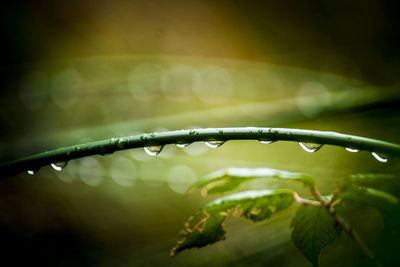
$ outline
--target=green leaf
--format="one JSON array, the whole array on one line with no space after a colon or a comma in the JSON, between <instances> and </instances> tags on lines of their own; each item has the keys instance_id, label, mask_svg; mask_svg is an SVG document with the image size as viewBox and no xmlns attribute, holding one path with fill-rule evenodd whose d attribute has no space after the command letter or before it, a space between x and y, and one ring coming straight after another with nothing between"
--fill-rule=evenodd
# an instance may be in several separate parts
<instances>
[{"instance_id":1,"label":"green leaf","mask_svg":"<svg viewBox=\"0 0 400 267\"><path fill-rule=\"evenodd\" d=\"M280 190L271 190L249 191L239 193L223 197L213 201L206 205L203 211L205 215L192 229L188 226L193 217L191 217L184 227L180 234L181 239L171 251L171 256L175 255L182 250L195 247L199 248L218 241L224 239L225 233L223 222L229 211L234 211L234 215L238 216L242 216L256 222L268 218L273 214L289 207L293 202L293 191L284 189Z\"/></svg>"},{"instance_id":2,"label":"green leaf","mask_svg":"<svg viewBox=\"0 0 400 267\"><path fill-rule=\"evenodd\" d=\"M291 228L293 228L292 235L292 239L295 245L313 265L314 267L319 266L319 257L323 249L329 244L334 242L340 234L342 230L341 227L335 225L334 219L324 207L306 206L300 206L297 211L296 214L291 223Z\"/></svg>"},{"instance_id":3,"label":"green leaf","mask_svg":"<svg viewBox=\"0 0 400 267\"><path fill-rule=\"evenodd\" d=\"M400 185L400 180L398 176L390 174L354 174L349 176L344 179L339 180L337 184L339 188L343 188L350 185L355 185L371 187L379 189L384 191L388 191L385 189L391 189L391 187Z\"/></svg>"},{"instance_id":4,"label":"green leaf","mask_svg":"<svg viewBox=\"0 0 400 267\"><path fill-rule=\"evenodd\" d=\"M291 181L298 182L311 187L315 186L314 180L309 176L305 174L288 172L285 171L267 168L229 168L213 172L205 176L199 181L192 186L189 190L195 189L202 189L201 191L202 195L208 195L212 194L223 193L235 190L243 183L254 179L261 178L273 178L286 180Z\"/></svg>"},{"instance_id":5,"label":"green leaf","mask_svg":"<svg viewBox=\"0 0 400 267\"><path fill-rule=\"evenodd\" d=\"M199 248L216 242L221 240L225 238L225 231L223 223L227 215L226 213L219 213L211 215L205 212L204 213L205 217L198 222L191 230L189 227L189 222L193 217L189 218L189 221L185 223L184 228L180 233L180 240L177 244L171 251L170 255L174 256L182 250L197 247Z\"/></svg>"},{"instance_id":6,"label":"green leaf","mask_svg":"<svg viewBox=\"0 0 400 267\"><path fill-rule=\"evenodd\" d=\"M349 185L345 187L342 187L337 195L340 199L358 202L364 204L380 208L383 208L391 205L395 205L398 203L398 199L394 196L384 191L369 187L360 186L353 184L354 185Z\"/></svg>"},{"instance_id":7,"label":"green leaf","mask_svg":"<svg viewBox=\"0 0 400 267\"><path fill-rule=\"evenodd\" d=\"M270 217L274 213L287 208L293 203L293 191L286 189L281 189L279 190L266 190L246 191L226 196L215 200L206 205L204 210L210 213L216 213L236 209L234 215L239 216L243 216L254 221L260 221Z\"/></svg>"}]
</instances>

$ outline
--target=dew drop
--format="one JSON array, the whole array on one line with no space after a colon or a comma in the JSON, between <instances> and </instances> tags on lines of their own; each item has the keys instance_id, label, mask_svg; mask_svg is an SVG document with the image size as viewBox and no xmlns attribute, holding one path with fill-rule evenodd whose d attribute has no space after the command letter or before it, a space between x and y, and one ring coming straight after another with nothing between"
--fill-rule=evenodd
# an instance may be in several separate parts
<instances>
[{"instance_id":1,"label":"dew drop","mask_svg":"<svg viewBox=\"0 0 400 267\"><path fill-rule=\"evenodd\" d=\"M51 163L51 167L55 170L58 171L62 171L65 166L67 165L67 161L60 161L62 162Z\"/></svg>"},{"instance_id":2,"label":"dew drop","mask_svg":"<svg viewBox=\"0 0 400 267\"><path fill-rule=\"evenodd\" d=\"M299 142L300 147L305 151L308 152L315 152L319 150L323 145L321 144L311 143L303 142Z\"/></svg>"},{"instance_id":3,"label":"dew drop","mask_svg":"<svg viewBox=\"0 0 400 267\"><path fill-rule=\"evenodd\" d=\"M156 145L154 146L150 146L144 147L145 152L149 155L154 156L158 155L161 151L162 151L163 147L162 145Z\"/></svg>"},{"instance_id":4,"label":"dew drop","mask_svg":"<svg viewBox=\"0 0 400 267\"><path fill-rule=\"evenodd\" d=\"M212 148L216 148L219 147L225 143L225 141L209 140L211 141L206 141L205 144L210 147Z\"/></svg>"},{"instance_id":5,"label":"dew drop","mask_svg":"<svg viewBox=\"0 0 400 267\"><path fill-rule=\"evenodd\" d=\"M188 146L192 143L177 143L176 146L180 148L183 148Z\"/></svg>"},{"instance_id":6,"label":"dew drop","mask_svg":"<svg viewBox=\"0 0 400 267\"><path fill-rule=\"evenodd\" d=\"M384 157L383 156L378 154L379 153L373 152L371 153L374 158L380 162L383 162L384 163L388 161L388 159Z\"/></svg>"},{"instance_id":7,"label":"dew drop","mask_svg":"<svg viewBox=\"0 0 400 267\"><path fill-rule=\"evenodd\" d=\"M345 150L349 152L355 153L359 151L358 149L346 147Z\"/></svg>"},{"instance_id":8,"label":"dew drop","mask_svg":"<svg viewBox=\"0 0 400 267\"><path fill-rule=\"evenodd\" d=\"M27 170L27 173L30 175L34 175L35 173L35 171L33 170Z\"/></svg>"},{"instance_id":9,"label":"dew drop","mask_svg":"<svg viewBox=\"0 0 400 267\"><path fill-rule=\"evenodd\" d=\"M262 144L270 144L276 141L266 140L260 140L258 141Z\"/></svg>"}]
</instances>

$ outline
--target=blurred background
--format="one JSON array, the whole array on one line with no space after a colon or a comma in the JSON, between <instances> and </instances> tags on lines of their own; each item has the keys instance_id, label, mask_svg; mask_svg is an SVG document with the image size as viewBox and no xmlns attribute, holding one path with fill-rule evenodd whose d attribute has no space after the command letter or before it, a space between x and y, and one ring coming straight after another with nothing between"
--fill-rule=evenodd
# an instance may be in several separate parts
<instances>
[{"instance_id":1,"label":"blurred background","mask_svg":"<svg viewBox=\"0 0 400 267\"><path fill-rule=\"evenodd\" d=\"M139 133L200 127L269 126L335 131L400 143L400 93L399 89L400 50L398 3L393 1L242 1L137 1L13 1L2 5L0 17L4 39L1 67L0 158L1 162L64 146ZM169 251L178 239L178 233L186 219L209 200L201 198L198 192L187 197L183 194L189 185L208 172L227 167L268 167L311 174L318 181L322 193L327 194L335 187L335 180L352 173L383 172L400 173L399 160L394 158L385 163L378 162L368 152L350 153L341 148L326 146L316 153L305 153L296 143L280 142L267 145L254 141L231 141L214 150L198 142L182 149L169 145L156 157L151 157L141 149L126 150L109 155L72 160L60 173L47 166L33 175L23 173L0 181L0 228L2 243L0 254L4 263L11 261L13 266L26 262L58 266L311 266L291 243L289 225L296 206L260 224L236 218L226 220L227 239L215 245L183 252L175 258L169 258ZM398 216L391 215L386 225L376 210L360 206L349 216L361 235L387 266L398 266ZM321 266L368 266L369 262L345 234L321 255ZM307 192L296 186L266 180L251 183L242 189L290 187L307 197Z\"/></svg>"}]
</instances>

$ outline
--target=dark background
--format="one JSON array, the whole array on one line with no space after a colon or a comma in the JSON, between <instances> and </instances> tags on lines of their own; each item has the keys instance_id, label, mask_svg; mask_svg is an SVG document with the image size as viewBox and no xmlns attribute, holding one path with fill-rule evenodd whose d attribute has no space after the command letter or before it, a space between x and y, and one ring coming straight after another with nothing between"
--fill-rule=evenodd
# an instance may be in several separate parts
<instances>
[{"instance_id":1,"label":"dark background","mask_svg":"<svg viewBox=\"0 0 400 267\"><path fill-rule=\"evenodd\" d=\"M253 1L74 1L10 1L1 5L2 48L0 106L0 160L4 161L58 147L118 136L161 130L194 127L273 126L335 131L365 136L400 143L398 77L400 72L399 5L397 1ZM248 167L269 167L309 173L316 178L324 195L332 191L336 179L355 172L400 172L399 159L390 159L388 164L377 163L367 152L347 153L338 147L324 147L317 155L306 153L291 143L278 143L267 146L245 141L228 143L216 150L205 150L201 147L185 152L171 148L155 159L132 151L119 152L107 157L96 156L94 162L78 160L59 174L47 166L32 177L24 173L0 181L0 235L2 240L1 259L6 267L24 263L60 266L310 266L290 241L289 223L295 207L266 223L254 224L238 219L227 220L228 240L200 250L189 250L171 260L168 255L186 218L206 202L197 195L188 200L173 186L190 183L183 179L193 174L197 178L211 171L229 166ZM387 266L398 266L398 218L391 213L387 225L375 209L360 207L349 216L361 235ZM343 236L321 256L321 266L368 266L369 262L347 236ZM135 74L135 69L149 65L151 70L176 71L180 73L168 92L151 84L158 75L147 77L145 73ZM119 176L135 177L133 186L122 186L112 180ZM264 187L281 188L289 185L272 182L250 185L251 190ZM204 79L199 88L187 91L185 85L195 87L192 77L198 75ZM299 96L315 91L315 101L304 104ZM135 82L146 89L140 99L134 89ZM101 177L102 183L96 186L86 181ZM174 178L174 170L190 170ZM67 91L59 95L58 85ZM84 167L90 162L99 168ZM133 72L137 80L130 81Z\"/></svg>"}]
</instances>

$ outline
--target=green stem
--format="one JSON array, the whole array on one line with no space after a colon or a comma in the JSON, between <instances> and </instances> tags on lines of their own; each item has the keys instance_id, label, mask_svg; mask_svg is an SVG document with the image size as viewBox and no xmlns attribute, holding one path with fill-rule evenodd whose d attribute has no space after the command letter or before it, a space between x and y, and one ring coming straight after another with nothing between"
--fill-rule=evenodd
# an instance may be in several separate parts
<instances>
[{"instance_id":1,"label":"green stem","mask_svg":"<svg viewBox=\"0 0 400 267\"><path fill-rule=\"evenodd\" d=\"M381 265L378 261L375 255L368 247L360 237L358 234L351 225L342 218L336 212L334 208L330 208L330 212L335 220L335 222L343 228L354 242L359 246L365 255L373 261L374 261L377 266L381 266Z\"/></svg>"},{"instance_id":2,"label":"green stem","mask_svg":"<svg viewBox=\"0 0 400 267\"><path fill-rule=\"evenodd\" d=\"M334 219L337 225L340 225L343 229L349 236L359 247L367 257L373 261L378 267L382 266L378 261L374 253L371 251L351 225L340 216L336 211L335 206L338 203L332 200L334 199L328 200L324 199L316 187L312 187L311 191L314 196L328 211Z\"/></svg>"},{"instance_id":3,"label":"green stem","mask_svg":"<svg viewBox=\"0 0 400 267\"><path fill-rule=\"evenodd\" d=\"M41 153L1 164L0 171L2 177L13 175L17 173L31 169L38 169L43 166L56 162L67 161L78 158L99 154L109 154L119 150L142 147L153 145L163 145L177 143L188 143L200 141L215 140L227 141L230 140L257 140L306 142L332 145L376 152L392 156L400 156L400 145L373 139L331 132L295 129L277 128L239 127L235 128L214 128L172 131L116 138L67 147Z\"/></svg>"},{"instance_id":4,"label":"green stem","mask_svg":"<svg viewBox=\"0 0 400 267\"><path fill-rule=\"evenodd\" d=\"M321 207L323 206L321 202L319 201L315 201L303 198L300 197L297 192L294 192L293 195L294 200L300 205L308 206L312 206Z\"/></svg>"}]
</instances>

